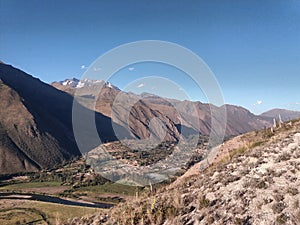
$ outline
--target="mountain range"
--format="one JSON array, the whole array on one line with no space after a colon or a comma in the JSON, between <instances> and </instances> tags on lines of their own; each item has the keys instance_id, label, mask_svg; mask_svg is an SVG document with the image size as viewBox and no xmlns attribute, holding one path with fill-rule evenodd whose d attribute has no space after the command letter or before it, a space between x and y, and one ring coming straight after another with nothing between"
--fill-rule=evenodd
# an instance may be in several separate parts
<instances>
[{"instance_id":1,"label":"mountain range","mask_svg":"<svg viewBox=\"0 0 300 225\"><path fill-rule=\"evenodd\" d=\"M201 133L203 135L209 135L211 128L211 110L220 110L216 106L209 104L199 102L185 101L181 101L174 99L163 98L153 94L145 93L138 95L130 92L128 93L122 91L118 88L109 83L101 81L84 80L80 81L74 78L58 82L53 82L52 85L58 89L66 92L73 96L76 94L77 99L87 107L91 107L95 104L95 110L111 118L117 123L124 126L127 118L124 118L124 115L130 115L129 119L131 123L130 125L130 131L140 138L147 138L147 126L151 118L157 116L174 131L174 126L178 129L185 129L185 134ZM253 114L246 109L238 106L230 105L224 105L227 112L227 118L226 137L235 136L250 131L270 126L272 121L269 116L262 115L258 116ZM168 140L178 140L181 134L175 131L168 136ZM133 105L128 109L124 109L124 102L128 105ZM139 115L138 112L147 112ZM101 89L100 93L97 92Z\"/></svg>"},{"instance_id":2,"label":"mountain range","mask_svg":"<svg viewBox=\"0 0 300 225\"><path fill-rule=\"evenodd\" d=\"M81 156L82 150L89 151L104 142L109 142L124 138L135 138L142 140L151 137L157 138L163 141L177 141L190 135L194 134L209 135L211 128L211 110L219 110L220 108L212 105L199 102L183 101L163 98L155 95L146 93L139 95L130 92L126 93L110 83L101 81L69 79L59 82L54 82L50 85L12 66L0 63L0 99L1 103L0 114L0 174L34 171L46 168L51 168L69 160ZM226 138L250 131L261 129L272 125L272 117L276 117L276 112L265 114L258 116L239 106L225 105L227 116ZM75 104L80 113L79 125L85 140L82 146L78 146L75 140L72 122L72 109ZM90 115L95 116L97 135L85 122L85 118ZM282 119L291 119L299 114L292 114L288 111L280 111ZM159 126L151 124L157 122ZM118 130L118 135L113 131ZM95 103L95 112L93 107Z\"/></svg>"}]
</instances>

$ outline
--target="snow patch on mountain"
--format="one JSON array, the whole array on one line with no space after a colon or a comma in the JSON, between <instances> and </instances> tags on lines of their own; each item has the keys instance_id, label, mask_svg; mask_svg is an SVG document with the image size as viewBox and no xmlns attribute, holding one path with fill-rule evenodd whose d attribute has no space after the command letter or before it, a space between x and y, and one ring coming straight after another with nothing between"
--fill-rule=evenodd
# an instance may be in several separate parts
<instances>
[{"instance_id":1,"label":"snow patch on mountain","mask_svg":"<svg viewBox=\"0 0 300 225\"><path fill-rule=\"evenodd\" d=\"M102 80L98 80L86 79L86 78L81 80L74 78L70 79L66 79L62 81L56 82L53 83L58 83L64 86L68 86L74 88L76 88L91 87L95 85L104 85L104 87L112 88L114 89L118 89L117 87L113 85L109 82L106 82Z\"/></svg>"}]
</instances>

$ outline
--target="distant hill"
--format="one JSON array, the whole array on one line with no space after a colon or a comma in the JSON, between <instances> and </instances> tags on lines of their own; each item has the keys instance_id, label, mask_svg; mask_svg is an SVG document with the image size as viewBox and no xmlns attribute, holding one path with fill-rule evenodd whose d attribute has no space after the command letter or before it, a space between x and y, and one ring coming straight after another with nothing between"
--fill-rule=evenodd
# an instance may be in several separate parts
<instances>
[{"instance_id":1,"label":"distant hill","mask_svg":"<svg viewBox=\"0 0 300 225\"><path fill-rule=\"evenodd\" d=\"M283 109L273 109L271 110L270 110L261 114L261 116L273 118L276 118L278 121L279 115L280 115L283 121L286 121L295 119L300 118L300 113L299 111L295 111Z\"/></svg>"}]
</instances>

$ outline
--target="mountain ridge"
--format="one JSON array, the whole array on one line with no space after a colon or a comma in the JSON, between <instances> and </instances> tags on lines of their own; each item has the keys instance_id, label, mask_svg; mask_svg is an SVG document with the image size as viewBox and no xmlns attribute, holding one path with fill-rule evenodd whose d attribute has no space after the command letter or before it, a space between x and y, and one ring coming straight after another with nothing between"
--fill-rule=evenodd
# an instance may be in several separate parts
<instances>
[{"instance_id":1,"label":"mountain ridge","mask_svg":"<svg viewBox=\"0 0 300 225\"><path fill-rule=\"evenodd\" d=\"M71 79L66 79L65 81L51 83L53 86L74 96L76 92L76 95L84 105L85 102L88 108L89 101L85 98L89 96L98 99L94 101L96 111L97 111L111 118L115 122L124 126L125 122L127 118L118 115L130 114L130 109L124 109L124 105L129 105L128 101L131 102L133 108L139 104L139 100L143 101L143 107L149 108L161 113L170 119L176 127L186 127L185 131L189 130L188 134L195 134L199 133L203 135L210 135L211 110L218 112L223 110L227 110L227 119L226 136L233 136L254 130L261 129L272 125L272 119L268 117L255 115L243 107L231 105L226 105L219 107L206 103L202 103L198 101L194 102L186 100L182 101L174 99L164 98L154 94L144 93L138 95L131 92L124 92L115 86L112 85L113 88L108 88L104 81L101 81L103 86L99 86L96 90L97 85L73 88L66 83L62 85L63 82L70 80ZM134 120L131 119L131 124L138 123L141 121L149 121L149 118L144 118L142 114L141 117L139 117ZM115 98L124 103L120 106L116 103ZM180 139L180 136L174 136L172 140ZM168 120L161 118L165 123L170 124ZM113 107L115 111L120 110L119 112L115 113L116 117L113 114ZM151 118L154 117L152 114L146 115ZM144 131L148 128L144 127L142 133L147 133ZM101 87L101 91L99 94L98 92ZM143 134L141 137L146 138ZM220 121L219 122L219 126L221 126Z\"/></svg>"},{"instance_id":2,"label":"mountain ridge","mask_svg":"<svg viewBox=\"0 0 300 225\"><path fill-rule=\"evenodd\" d=\"M262 116L274 118L277 120L280 120L279 116L281 117L282 121L286 121L295 119L300 118L300 112L298 111L289 110L285 109L276 108L269 110L259 115L261 115Z\"/></svg>"},{"instance_id":3,"label":"mountain ridge","mask_svg":"<svg viewBox=\"0 0 300 225\"><path fill-rule=\"evenodd\" d=\"M3 135L3 139L0 144L1 155L10 156L5 160L1 159L0 170L0 174L23 172L46 168L50 168L74 158L81 156L73 131L72 118L72 108L76 101L68 94L40 81L40 80L24 72L9 65L4 64L0 64L0 98L1 102L0 115L0 122ZM111 119L99 113L94 113L80 105L78 107L82 121L85 115L93 113L95 116L97 124L97 130L103 142L117 140L114 134ZM87 142L81 150L89 150L101 144L97 133L93 135L88 135L87 136ZM92 132L88 126L83 123L81 129L87 134ZM6 165L11 161L10 166ZM18 154L23 156L18 158Z\"/></svg>"}]
</instances>

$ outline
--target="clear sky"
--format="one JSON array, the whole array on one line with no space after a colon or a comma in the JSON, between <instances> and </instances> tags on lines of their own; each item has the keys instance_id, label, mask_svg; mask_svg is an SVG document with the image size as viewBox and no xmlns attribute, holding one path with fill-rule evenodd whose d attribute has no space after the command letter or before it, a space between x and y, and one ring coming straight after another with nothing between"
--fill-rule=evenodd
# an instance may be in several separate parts
<instances>
[{"instance_id":1,"label":"clear sky","mask_svg":"<svg viewBox=\"0 0 300 225\"><path fill-rule=\"evenodd\" d=\"M225 102L246 107L256 114L272 108L284 108L300 110L300 0L256 0L240 1L204 0L194 1L190 0L154 1L142 0L136 1L122 0L118 1L94 0L85 1L73 0L26 0L0 0L0 60L19 68L47 82L74 77L80 78L88 66L97 58L109 50L119 45L134 41L145 40L160 40L174 42L191 50L201 57L208 65L214 73L223 91ZM188 80L180 81L174 77L179 76L175 70L159 65L135 65L122 71L124 75L112 80L113 84L122 88L129 82L142 76L158 76L162 75L179 83L188 93L192 100L198 100L205 101L195 88Z\"/></svg>"}]
</instances>

